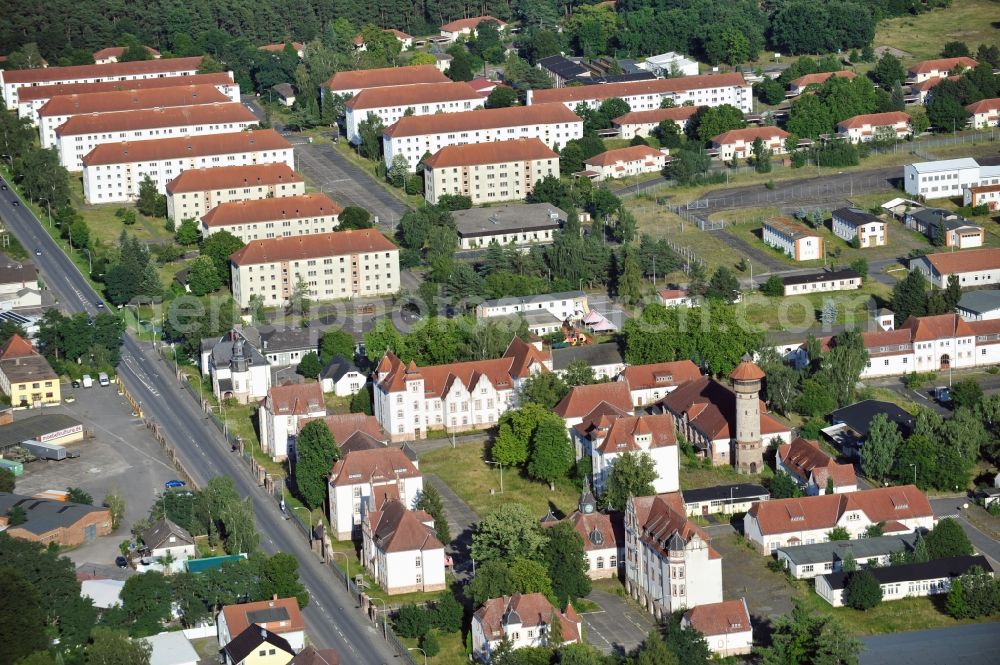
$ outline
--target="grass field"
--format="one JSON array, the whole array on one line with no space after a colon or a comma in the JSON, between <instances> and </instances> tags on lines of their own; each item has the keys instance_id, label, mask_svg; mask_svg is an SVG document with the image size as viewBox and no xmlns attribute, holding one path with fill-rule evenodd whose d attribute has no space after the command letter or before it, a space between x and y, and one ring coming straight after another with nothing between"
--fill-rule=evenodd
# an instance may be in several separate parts
<instances>
[{"instance_id":1,"label":"grass field","mask_svg":"<svg viewBox=\"0 0 1000 665\"><path fill-rule=\"evenodd\" d=\"M732 268L740 261L741 255L736 249L726 244L724 236L716 233L707 233L647 198L629 199L629 208L636 217L639 234L647 234L656 239L666 238L677 245L689 248L697 257L706 262L710 273L722 265ZM669 281L687 282L687 278L683 273L677 272L658 278L658 287Z\"/></svg>"},{"instance_id":2,"label":"grass field","mask_svg":"<svg viewBox=\"0 0 1000 665\"><path fill-rule=\"evenodd\" d=\"M997 19L1000 15L1000 0L953 0L949 7L914 16L907 16L882 20L877 27L874 42L875 47L890 46L907 52L910 57L903 60L904 66L920 60L939 57L944 43L951 41L964 41L973 53L979 44L996 44L1000 39L995 20L991 23L990 17Z\"/></svg>"},{"instance_id":3,"label":"grass field","mask_svg":"<svg viewBox=\"0 0 1000 665\"><path fill-rule=\"evenodd\" d=\"M547 513L551 506L555 512L567 515L573 511L579 499L579 489L569 481L557 483L555 491L550 491L546 484L527 478L515 469L505 468L503 477L504 495L500 494L500 477L497 467L488 465L484 461L484 447L477 445L470 444L449 448L443 448L421 455L420 462L422 472L435 474L454 491L480 516L486 515L502 503L515 501L526 505L532 514L541 517Z\"/></svg>"}]
</instances>

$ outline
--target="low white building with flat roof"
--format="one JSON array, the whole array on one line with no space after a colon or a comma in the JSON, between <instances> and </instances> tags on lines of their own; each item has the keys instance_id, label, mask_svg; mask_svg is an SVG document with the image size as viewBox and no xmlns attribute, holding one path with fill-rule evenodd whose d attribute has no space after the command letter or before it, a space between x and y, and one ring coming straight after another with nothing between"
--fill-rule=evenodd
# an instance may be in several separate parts
<instances>
[{"instance_id":1,"label":"low white building with flat roof","mask_svg":"<svg viewBox=\"0 0 1000 665\"><path fill-rule=\"evenodd\" d=\"M476 307L476 317L480 320L489 318L509 316L513 314L525 314L535 312L547 312L560 321L581 319L589 310L587 295L584 291L571 291L566 292L520 297L509 297L484 301Z\"/></svg>"},{"instance_id":2,"label":"low white building with flat roof","mask_svg":"<svg viewBox=\"0 0 1000 665\"><path fill-rule=\"evenodd\" d=\"M483 208L474 208L452 212L459 239L459 249L470 249L486 247L495 241L502 246L513 244L517 246L526 246L552 242L555 233L567 219L567 214L562 210L548 203L514 204Z\"/></svg>"},{"instance_id":3,"label":"low white building with flat roof","mask_svg":"<svg viewBox=\"0 0 1000 665\"><path fill-rule=\"evenodd\" d=\"M1000 166L982 166L974 159L968 158L913 163L904 166L904 189L908 196L919 197L925 200L963 196L965 188L1000 184Z\"/></svg>"},{"instance_id":4,"label":"low white building with flat roof","mask_svg":"<svg viewBox=\"0 0 1000 665\"><path fill-rule=\"evenodd\" d=\"M699 66L697 61L675 52L669 52L651 56L637 66L660 77L677 76L693 76L699 74Z\"/></svg>"}]
</instances>

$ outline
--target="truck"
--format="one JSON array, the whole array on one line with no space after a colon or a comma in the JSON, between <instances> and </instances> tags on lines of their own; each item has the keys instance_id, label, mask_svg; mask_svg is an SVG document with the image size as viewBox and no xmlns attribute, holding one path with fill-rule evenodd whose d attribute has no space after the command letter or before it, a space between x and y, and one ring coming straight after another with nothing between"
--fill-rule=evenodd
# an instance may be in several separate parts
<instances>
[{"instance_id":1,"label":"truck","mask_svg":"<svg viewBox=\"0 0 1000 665\"><path fill-rule=\"evenodd\" d=\"M82 378L82 384L84 388L91 388L93 385L93 379L89 374L85 374Z\"/></svg>"},{"instance_id":2,"label":"truck","mask_svg":"<svg viewBox=\"0 0 1000 665\"><path fill-rule=\"evenodd\" d=\"M64 460L67 456L67 452L65 447L60 445L40 442L33 440L30 440L21 442L21 446L25 448L39 459L48 460Z\"/></svg>"},{"instance_id":3,"label":"truck","mask_svg":"<svg viewBox=\"0 0 1000 665\"><path fill-rule=\"evenodd\" d=\"M6 469L12 472L16 478L23 475L23 464L19 462L5 459L0 459L0 468Z\"/></svg>"}]
</instances>

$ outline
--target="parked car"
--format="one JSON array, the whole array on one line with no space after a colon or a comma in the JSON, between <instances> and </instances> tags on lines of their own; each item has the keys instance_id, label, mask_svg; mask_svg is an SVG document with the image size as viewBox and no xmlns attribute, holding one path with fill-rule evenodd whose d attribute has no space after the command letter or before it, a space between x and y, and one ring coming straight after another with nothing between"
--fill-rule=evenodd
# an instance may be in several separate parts
<instances>
[{"instance_id":1,"label":"parked car","mask_svg":"<svg viewBox=\"0 0 1000 665\"><path fill-rule=\"evenodd\" d=\"M71 383L72 387L75 388L80 388L80 381L76 380L72 380Z\"/></svg>"},{"instance_id":2,"label":"parked car","mask_svg":"<svg viewBox=\"0 0 1000 665\"><path fill-rule=\"evenodd\" d=\"M91 388L93 385L93 379L89 374L85 374L82 378L82 384L84 388Z\"/></svg>"},{"instance_id":3,"label":"parked car","mask_svg":"<svg viewBox=\"0 0 1000 665\"><path fill-rule=\"evenodd\" d=\"M186 482L182 480L177 479L173 479L165 482L165 489L177 489L181 488L186 487Z\"/></svg>"},{"instance_id":4,"label":"parked car","mask_svg":"<svg viewBox=\"0 0 1000 665\"><path fill-rule=\"evenodd\" d=\"M935 388L932 392L933 397L942 405L950 405L952 400L949 388L945 386L940 386Z\"/></svg>"},{"instance_id":5,"label":"parked car","mask_svg":"<svg viewBox=\"0 0 1000 665\"><path fill-rule=\"evenodd\" d=\"M100 372L98 377L99 383L103 388L110 385L108 374L104 372Z\"/></svg>"},{"instance_id":6,"label":"parked car","mask_svg":"<svg viewBox=\"0 0 1000 665\"><path fill-rule=\"evenodd\" d=\"M115 558L115 565L119 568L124 569L129 567L129 563L127 558L120 555Z\"/></svg>"}]
</instances>

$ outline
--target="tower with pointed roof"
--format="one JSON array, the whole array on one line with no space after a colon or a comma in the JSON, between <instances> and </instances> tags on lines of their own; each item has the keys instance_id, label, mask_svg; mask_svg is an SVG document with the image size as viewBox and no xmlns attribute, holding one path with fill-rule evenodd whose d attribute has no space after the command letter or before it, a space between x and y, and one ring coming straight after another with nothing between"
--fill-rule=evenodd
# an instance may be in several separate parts
<instances>
[{"instance_id":1,"label":"tower with pointed roof","mask_svg":"<svg viewBox=\"0 0 1000 665\"><path fill-rule=\"evenodd\" d=\"M759 472L763 464L763 443L760 429L761 421L761 414L759 394L765 374L747 353L730 375L735 395L735 434L733 447L734 461L737 471L741 473L754 474Z\"/></svg>"}]
</instances>

